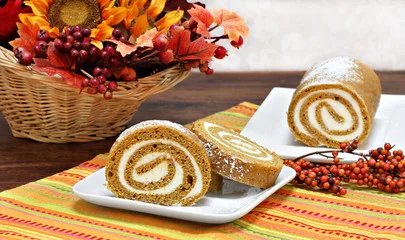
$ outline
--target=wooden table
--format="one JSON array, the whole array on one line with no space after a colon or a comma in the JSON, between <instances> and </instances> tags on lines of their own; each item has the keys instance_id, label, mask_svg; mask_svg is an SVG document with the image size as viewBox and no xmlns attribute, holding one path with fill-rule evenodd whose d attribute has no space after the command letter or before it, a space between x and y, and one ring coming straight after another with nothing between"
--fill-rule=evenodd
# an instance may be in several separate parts
<instances>
[{"instance_id":1,"label":"wooden table","mask_svg":"<svg viewBox=\"0 0 405 240\"><path fill-rule=\"evenodd\" d=\"M185 81L170 90L150 98L144 103L128 125L132 125L144 120L155 119L164 119L184 124L225 109L244 101L248 101L257 104L261 103L273 87L296 87L304 72L273 72L271 73L217 73L210 77L197 73L193 74ZM101 141L89 143L67 144L45 144L26 139L18 139L13 137L5 119L1 115L0 120L0 192L62 171L75 166L83 162L91 159L98 154L108 152L116 137ZM405 71L401 72L378 72L383 86L383 93L390 94L405 94Z\"/></svg>"}]
</instances>

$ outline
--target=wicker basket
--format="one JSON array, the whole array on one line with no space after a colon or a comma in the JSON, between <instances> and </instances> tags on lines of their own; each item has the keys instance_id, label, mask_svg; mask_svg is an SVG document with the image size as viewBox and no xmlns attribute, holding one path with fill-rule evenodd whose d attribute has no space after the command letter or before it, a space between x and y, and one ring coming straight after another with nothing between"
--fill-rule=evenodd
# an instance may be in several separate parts
<instances>
[{"instance_id":1,"label":"wicker basket","mask_svg":"<svg viewBox=\"0 0 405 240\"><path fill-rule=\"evenodd\" d=\"M91 95L85 93L79 94L79 90L66 85L61 78L51 77L19 64L11 51L1 47L0 56L0 108L11 129L12 133L15 137L28 138L42 142L62 143L71 142L86 142L104 139L119 134L125 127L126 123L130 120L141 104L150 95L162 92L174 86L187 77L190 73L179 66L175 66L146 78L133 82L120 83L119 89L115 91L113 99L105 100L101 94Z\"/></svg>"}]
</instances>

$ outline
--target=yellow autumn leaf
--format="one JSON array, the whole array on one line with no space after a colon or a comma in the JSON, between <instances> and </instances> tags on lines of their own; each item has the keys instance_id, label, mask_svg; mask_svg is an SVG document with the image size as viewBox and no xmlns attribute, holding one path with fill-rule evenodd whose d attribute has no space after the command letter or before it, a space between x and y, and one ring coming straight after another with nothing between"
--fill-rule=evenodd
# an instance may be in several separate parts
<instances>
[{"instance_id":1,"label":"yellow autumn leaf","mask_svg":"<svg viewBox=\"0 0 405 240\"><path fill-rule=\"evenodd\" d=\"M133 35L136 37L138 37L143 34L147 30L149 26L147 14L142 14L144 15L140 15L135 21L135 23L131 30L131 35Z\"/></svg>"},{"instance_id":2,"label":"yellow autumn leaf","mask_svg":"<svg viewBox=\"0 0 405 240\"><path fill-rule=\"evenodd\" d=\"M34 22L35 23L39 25L41 29L46 30L48 31L51 37L57 37L59 34L59 29L55 27L51 27L48 23L43 17L34 15L35 14L30 13L24 14L26 13L21 13L20 15L19 13L19 18L22 23L27 26L32 26Z\"/></svg>"},{"instance_id":3,"label":"yellow autumn leaf","mask_svg":"<svg viewBox=\"0 0 405 240\"><path fill-rule=\"evenodd\" d=\"M183 10L175 10L177 11L172 11L167 13L164 17L156 22L156 26L159 31L168 31L171 26L180 22L180 21L183 16L184 12Z\"/></svg>"},{"instance_id":4,"label":"yellow autumn leaf","mask_svg":"<svg viewBox=\"0 0 405 240\"><path fill-rule=\"evenodd\" d=\"M107 21L104 21L97 26L98 32L96 33L95 40L100 40L109 39L112 35L112 31L115 29L108 24L109 20L105 20ZM113 19L111 16L110 20L110 22L112 18Z\"/></svg>"},{"instance_id":5,"label":"yellow autumn leaf","mask_svg":"<svg viewBox=\"0 0 405 240\"><path fill-rule=\"evenodd\" d=\"M129 29L132 22L134 20L138 17L139 13L139 9L135 1L132 1L129 5L128 0L124 0L123 2L122 0L122 6L127 8L127 12L126 17L123 22L126 29Z\"/></svg>"},{"instance_id":6,"label":"yellow autumn leaf","mask_svg":"<svg viewBox=\"0 0 405 240\"><path fill-rule=\"evenodd\" d=\"M98 0L99 5L100 9L104 9L102 8L107 7L111 5L111 3L114 4L115 0Z\"/></svg>"},{"instance_id":7,"label":"yellow autumn leaf","mask_svg":"<svg viewBox=\"0 0 405 240\"><path fill-rule=\"evenodd\" d=\"M31 7L33 13L38 16L46 16L48 13L49 5L50 5L54 2L51 0L36 0L35 2L31 1L26 1L24 4L30 7Z\"/></svg>"},{"instance_id":8,"label":"yellow autumn leaf","mask_svg":"<svg viewBox=\"0 0 405 240\"><path fill-rule=\"evenodd\" d=\"M152 19L155 19L164 9L166 2L166 0L152 0L150 5L147 11L147 12Z\"/></svg>"},{"instance_id":9,"label":"yellow autumn leaf","mask_svg":"<svg viewBox=\"0 0 405 240\"><path fill-rule=\"evenodd\" d=\"M138 7L142 9L144 9L145 5L148 0L138 0L137 3Z\"/></svg>"},{"instance_id":10,"label":"yellow autumn leaf","mask_svg":"<svg viewBox=\"0 0 405 240\"><path fill-rule=\"evenodd\" d=\"M124 7L117 7L113 8L107 8L102 12L102 16L104 19L108 19L108 18L113 16L113 20L111 22L110 20L110 25L116 25L123 21L126 18L127 14L127 9Z\"/></svg>"}]
</instances>

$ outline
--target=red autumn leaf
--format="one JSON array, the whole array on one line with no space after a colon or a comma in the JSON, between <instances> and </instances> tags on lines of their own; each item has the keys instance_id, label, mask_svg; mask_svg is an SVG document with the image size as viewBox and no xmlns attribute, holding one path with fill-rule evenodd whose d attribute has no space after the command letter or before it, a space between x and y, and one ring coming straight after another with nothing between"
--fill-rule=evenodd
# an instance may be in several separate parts
<instances>
[{"instance_id":1,"label":"red autumn leaf","mask_svg":"<svg viewBox=\"0 0 405 240\"><path fill-rule=\"evenodd\" d=\"M226 9L216 9L212 12L214 12L214 19L215 23L221 26L223 26L225 35L228 35L230 41L235 41L236 43L239 39L240 35L247 37L249 30L249 29L245 24L245 20L237 14Z\"/></svg>"},{"instance_id":2,"label":"red autumn leaf","mask_svg":"<svg viewBox=\"0 0 405 240\"><path fill-rule=\"evenodd\" d=\"M206 5L200 2L190 3L186 0L169 0L171 1L167 1L165 7L164 12L168 12L173 11L178 9L184 11L184 17L189 19L190 15L187 11L188 10L194 7L194 5L198 5L202 7L206 7L204 6Z\"/></svg>"},{"instance_id":3,"label":"red autumn leaf","mask_svg":"<svg viewBox=\"0 0 405 240\"><path fill-rule=\"evenodd\" d=\"M172 50L175 54L178 59L183 60L195 60L210 61L214 55L217 48L216 44L206 42L203 37L201 37L191 42L190 38L192 33L189 31L173 31L172 36L169 41L169 45L168 48Z\"/></svg>"},{"instance_id":4,"label":"red autumn leaf","mask_svg":"<svg viewBox=\"0 0 405 240\"><path fill-rule=\"evenodd\" d=\"M20 22L19 17L18 18L19 13L27 13L32 11L29 7L25 7L22 0L12 0L10 1L0 1L0 41L3 45L4 44L9 40L14 39L16 34L17 34L17 29L16 22Z\"/></svg>"},{"instance_id":5,"label":"red autumn leaf","mask_svg":"<svg viewBox=\"0 0 405 240\"><path fill-rule=\"evenodd\" d=\"M203 36L208 38L210 37L210 33L208 29L212 24L214 21L214 19L211 13L206 9L198 5L194 5L194 8L193 8L189 10L188 11L192 18L193 19L198 23L197 28L197 33L201 34Z\"/></svg>"},{"instance_id":6,"label":"red autumn leaf","mask_svg":"<svg viewBox=\"0 0 405 240\"><path fill-rule=\"evenodd\" d=\"M48 45L47 53L47 57L52 66L56 67L57 68L61 68L71 70L74 64L74 60L69 55L61 53L56 49L53 42L50 42Z\"/></svg>"},{"instance_id":7,"label":"red autumn leaf","mask_svg":"<svg viewBox=\"0 0 405 240\"><path fill-rule=\"evenodd\" d=\"M113 74L116 79L119 79L120 78L122 74L121 73L125 71L126 66L121 64L120 65L110 66L108 69L111 74Z\"/></svg>"},{"instance_id":8,"label":"red autumn leaf","mask_svg":"<svg viewBox=\"0 0 405 240\"><path fill-rule=\"evenodd\" d=\"M124 57L128 55L137 50L138 46L134 45L126 44L122 42L115 40L105 40L111 42L117 45L116 50Z\"/></svg>"},{"instance_id":9,"label":"red autumn leaf","mask_svg":"<svg viewBox=\"0 0 405 240\"><path fill-rule=\"evenodd\" d=\"M13 48L22 47L26 48L29 51L34 52L34 49L36 41L36 35L40 28L37 23L31 27L20 23L16 23L18 28L18 33L20 37L10 42L10 44Z\"/></svg>"},{"instance_id":10,"label":"red autumn leaf","mask_svg":"<svg viewBox=\"0 0 405 240\"><path fill-rule=\"evenodd\" d=\"M75 73L70 70L74 67L74 62L70 56L59 53L55 48L53 43L51 42L48 47L47 53L48 57L47 59L38 58L34 58L35 65L33 67L34 70L45 73L49 76L54 76L58 75L70 86L81 89L81 84L85 76Z\"/></svg>"}]
</instances>

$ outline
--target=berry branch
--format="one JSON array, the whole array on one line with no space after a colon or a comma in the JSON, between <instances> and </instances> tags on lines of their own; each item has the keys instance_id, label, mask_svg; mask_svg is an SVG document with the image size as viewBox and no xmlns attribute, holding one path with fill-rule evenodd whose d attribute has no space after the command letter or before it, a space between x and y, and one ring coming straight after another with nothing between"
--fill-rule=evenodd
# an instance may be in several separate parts
<instances>
[{"instance_id":1,"label":"berry branch","mask_svg":"<svg viewBox=\"0 0 405 240\"><path fill-rule=\"evenodd\" d=\"M223 36L211 37L210 38L211 40L215 40L211 43L215 43L222 39L229 39L228 35L221 35Z\"/></svg>"},{"instance_id":2,"label":"berry branch","mask_svg":"<svg viewBox=\"0 0 405 240\"><path fill-rule=\"evenodd\" d=\"M304 158L315 155L319 155L328 158L333 158L333 162L337 165L340 161L342 159L337 157L339 153L346 153L362 157L366 160L368 160L367 157L368 156L361 152L360 153L354 152L358 147L359 141L358 137L351 142L341 143L340 144L340 150L333 150L317 151L306 154L296 158L291 161L297 161ZM333 156L328 156L324 154L330 153Z\"/></svg>"},{"instance_id":3,"label":"berry branch","mask_svg":"<svg viewBox=\"0 0 405 240\"><path fill-rule=\"evenodd\" d=\"M219 26L218 24L208 29L209 32L210 30L210 32L214 30L220 26L220 24Z\"/></svg>"},{"instance_id":4,"label":"berry branch","mask_svg":"<svg viewBox=\"0 0 405 240\"><path fill-rule=\"evenodd\" d=\"M333 150L313 152L305 155L293 160L285 160L284 164L293 168L296 172L296 176L293 182L297 184L303 184L311 188L315 188L334 193L339 196L347 193L346 189L340 185L341 181L350 183L354 183L358 185L365 185L376 188L387 193L399 193L405 191L405 158L402 150L393 150L394 146L389 143L384 144L384 146L379 148L370 150L368 154L353 152L357 149L358 139L354 139L351 143L340 143L340 150ZM320 155L329 158L325 153L331 153L335 164L315 164L303 159L303 158L314 155ZM338 157L339 153L349 153L360 157L355 163L347 164L339 164L340 159Z\"/></svg>"}]
</instances>

